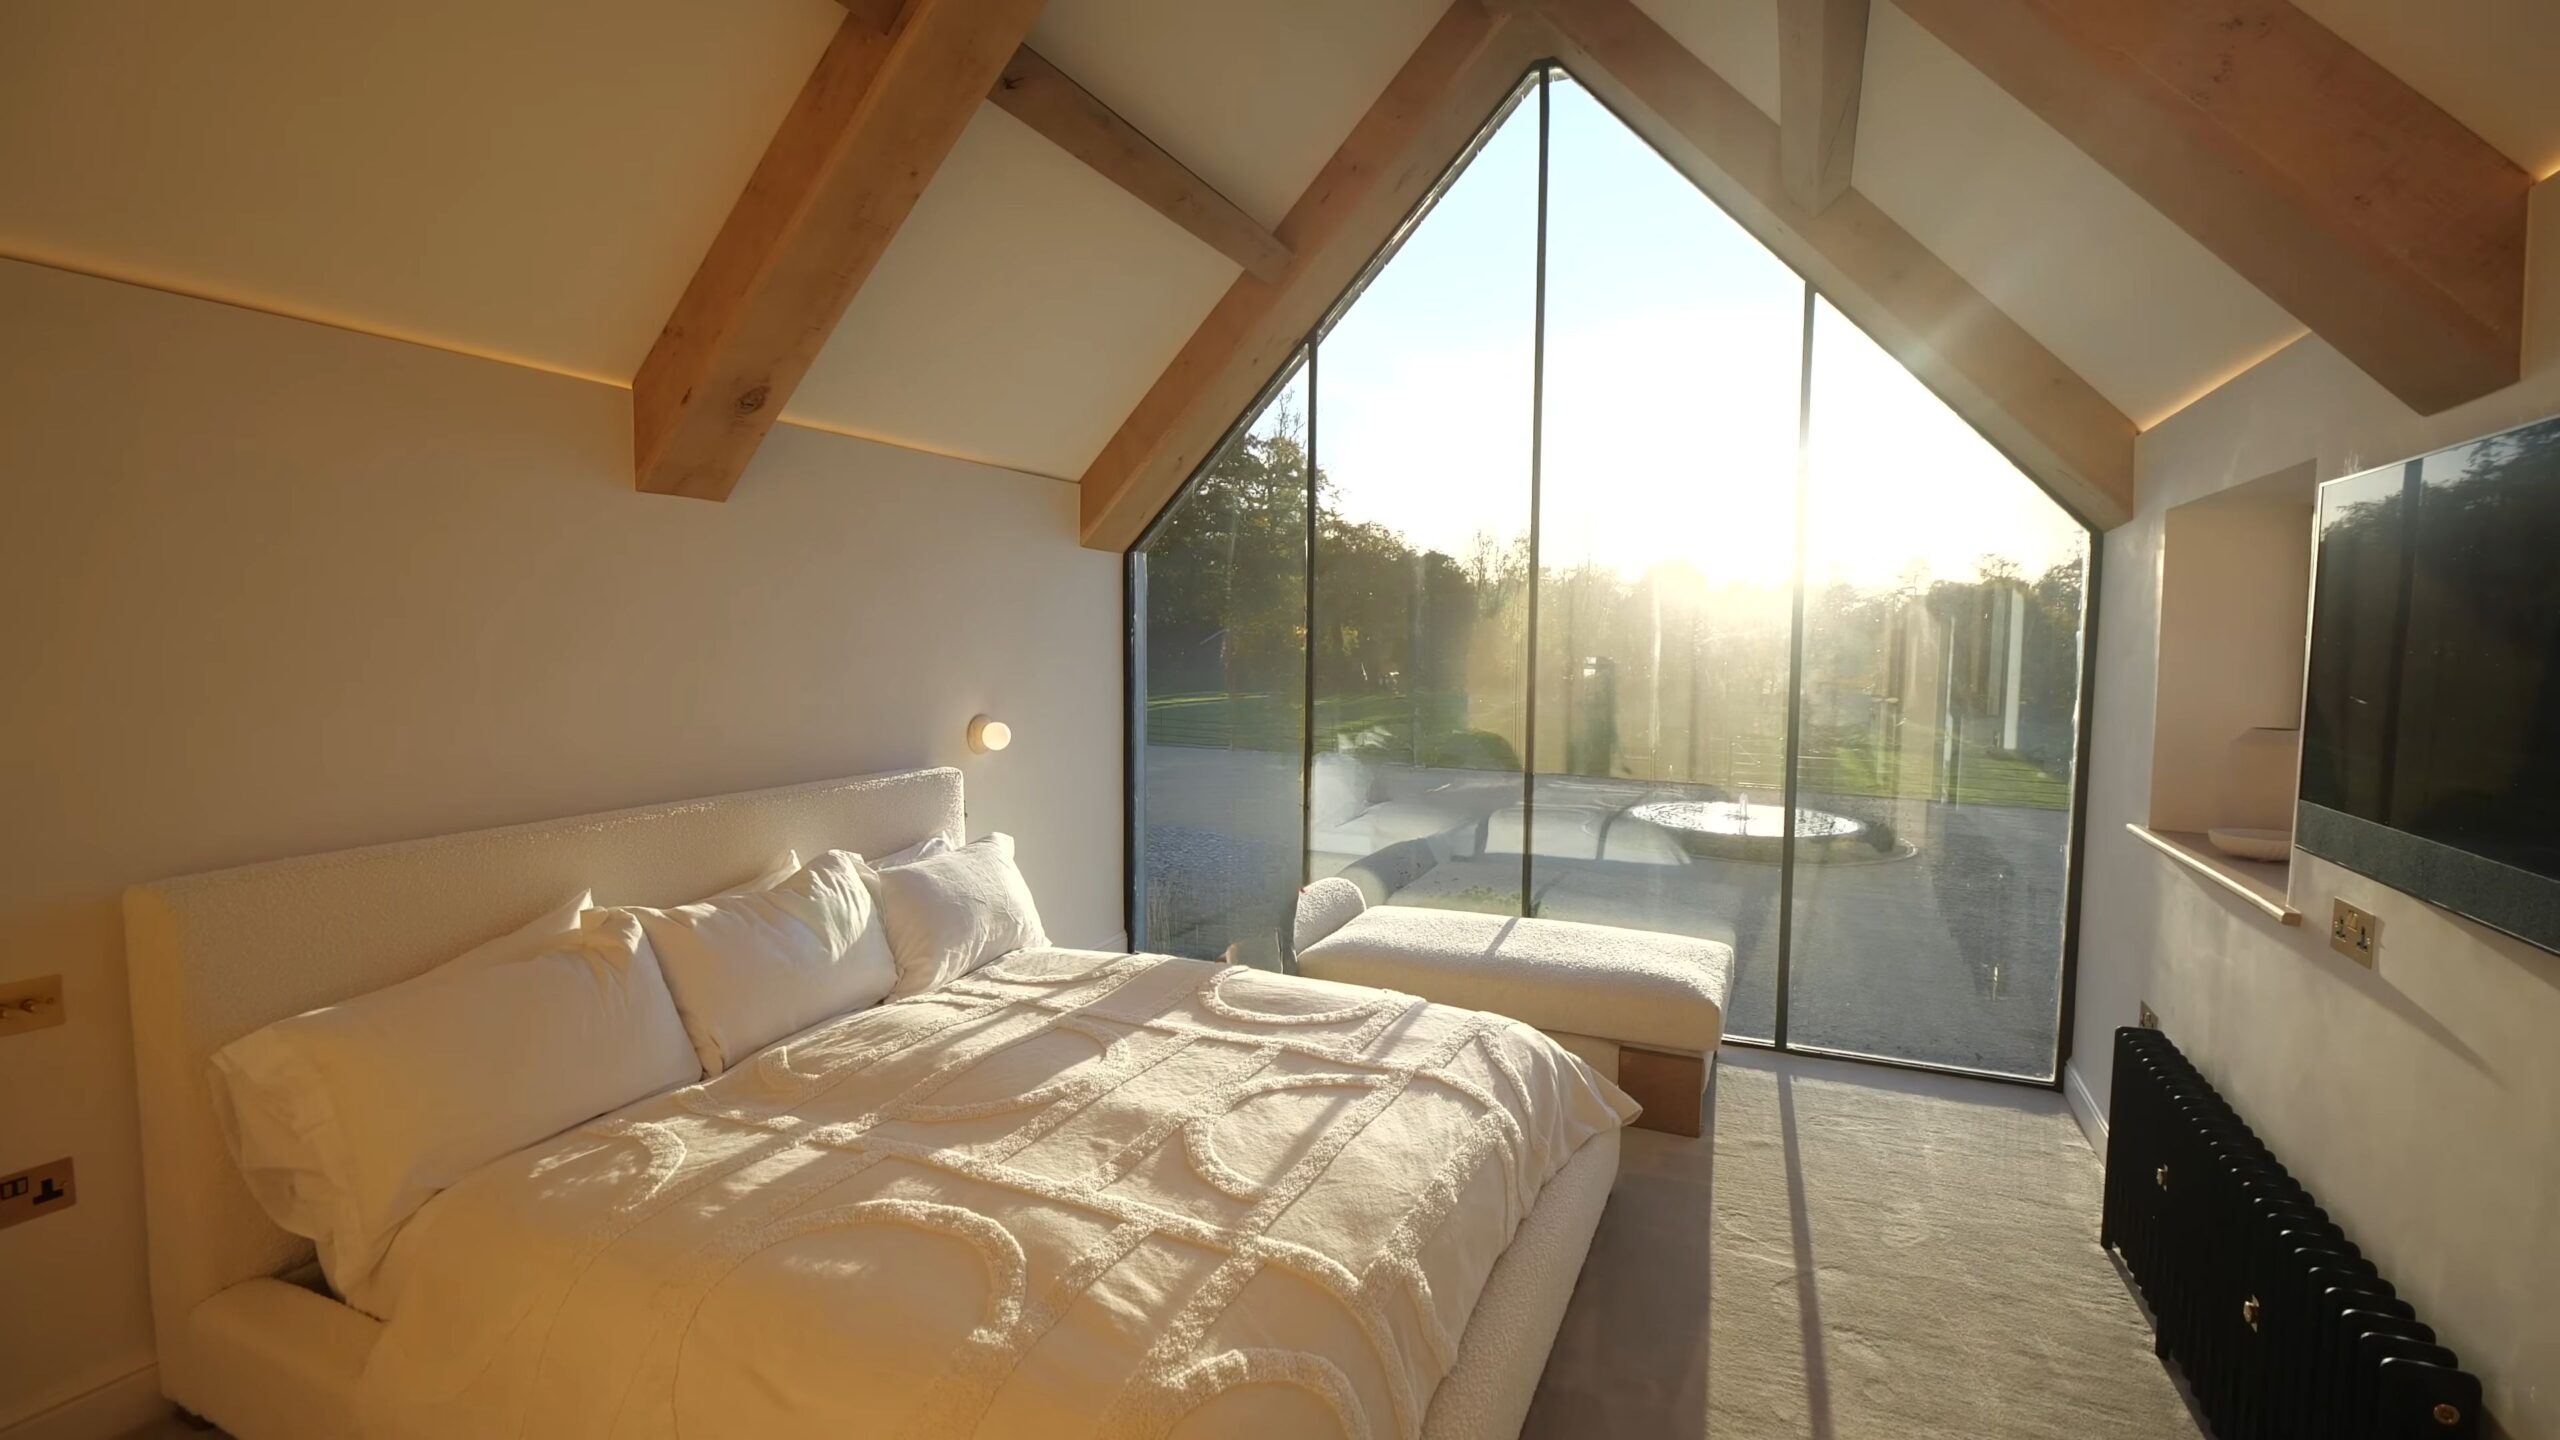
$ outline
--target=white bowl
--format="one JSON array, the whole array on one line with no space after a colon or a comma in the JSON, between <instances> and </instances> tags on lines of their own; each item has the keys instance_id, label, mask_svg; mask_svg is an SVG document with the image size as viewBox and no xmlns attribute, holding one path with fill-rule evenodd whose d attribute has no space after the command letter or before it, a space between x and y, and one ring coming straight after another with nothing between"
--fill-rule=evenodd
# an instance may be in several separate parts
<instances>
[{"instance_id":1,"label":"white bowl","mask_svg":"<svg viewBox=\"0 0 2560 1440\"><path fill-rule=\"evenodd\" d=\"M2292 846L2290 831L2242 827L2216 827L2208 830L2207 839L2214 848L2230 856L2247 860L2280 862L2288 860Z\"/></svg>"}]
</instances>

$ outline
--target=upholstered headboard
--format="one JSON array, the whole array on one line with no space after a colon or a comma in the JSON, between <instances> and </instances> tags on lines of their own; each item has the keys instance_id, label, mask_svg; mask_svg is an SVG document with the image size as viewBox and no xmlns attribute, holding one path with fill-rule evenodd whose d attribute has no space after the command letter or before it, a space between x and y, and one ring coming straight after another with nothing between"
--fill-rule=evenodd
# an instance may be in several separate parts
<instances>
[{"instance_id":1,"label":"upholstered headboard","mask_svg":"<svg viewBox=\"0 0 2560 1440\"><path fill-rule=\"evenodd\" d=\"M312 1245L275 1227L257 1207L228 1157L211 1108L206 1071L213 1051L266 1023L408 979L593 887L598 902L667 905L688 902L759 872L787 847L811 856L836 847L880 855L939 833L955 845L963 839L961 774L944 768L807 784L291 859L135 886L124 897L139 1092L152 1305L164 1360L186 1347L174 1342L191 1310L227 1286L290 1269L312 1257Z\"/></svg>"}]
</instances>

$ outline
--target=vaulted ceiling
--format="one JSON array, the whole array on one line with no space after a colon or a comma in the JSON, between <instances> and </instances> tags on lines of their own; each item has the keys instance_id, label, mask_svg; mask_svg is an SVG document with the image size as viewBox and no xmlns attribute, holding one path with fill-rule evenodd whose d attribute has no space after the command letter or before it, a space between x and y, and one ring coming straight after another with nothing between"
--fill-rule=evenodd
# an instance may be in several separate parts
<instances>
[{"instance_id":1,"label":"vaulted ceiling","mask_svg":"<svg viewBox=\"0 0 2560 1440\"><path fill-rule=\"evenodd\" d=\"M0 254L628 385L848 10L836 0L475 0L387 8L298 0L214 7L164 0L21 0L0 10ZM783 419L1066 479L1082 477L1237 279L1239 265L991 103L970 102L955 143L790 394ZM2301 334L2305 324L2108 167L1924 24L1941 5L1875 0L1849 185L2138 428L2150 425ZM1447 0L1049 0L1027 43L1262 226L1275 229L1442 15ZM2535 0L2415 8L2392 0L2303 0L2301 9L2537 179L2559 169L2560 9ZM1642 10L1769 119L1780 116L1779 0L1636 0Z\"/></svg>"}]
</instances>

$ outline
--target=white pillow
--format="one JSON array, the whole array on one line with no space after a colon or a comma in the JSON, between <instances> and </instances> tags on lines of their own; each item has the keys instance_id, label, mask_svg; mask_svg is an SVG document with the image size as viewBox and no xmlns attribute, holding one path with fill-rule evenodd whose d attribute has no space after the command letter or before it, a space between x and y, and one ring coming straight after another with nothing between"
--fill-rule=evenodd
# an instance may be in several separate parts
<instances>
[{"instance_id":1,"label":"white pillow","mask_svg":"<svg viewBox=\"0 0 2560 1440\"><path fill-rule=\"evenodd\" d=\"M593 908L592 891L584 891L569 901L505 935L484 942L436 968L431 974L471 970L532 958L561 937L578 931L582 915Z\"/></svg>"},{"instance_id":2,"label":"white pillow","mask_svg":"<svg viewBox=\"0 0 2560 1440\"><path fill-rule=\"evenodd\" d=\"M1033 899L1014 861L1014 842L1011 836L996 832L955 850L871 873L898 973L890 998L901 998L930 990L1014 950L1049 944Z\"/></svg>"},{"instance_id":3,"label":"white pillow","mask_svg":"<svg viewBox=\"0 0 2560 1440\"><path fill-rule=\"evenodd\" d=\"M509 933L480 944L438 967L429 974L473 969L530 958L549 947L551 941L579 930L582 916L596 908L591 888ZM802 863L796 848L786 849L772 869L737 886L733 890L767 890L799 871ZM928 843L940 844L938 836Z\"/></svg>"},{"instance_id":4,"label":"white pillow","mask_svg":"<svg viewBox=\"0 0 2560 1440\"><path fill-rule=\"evenodd\" d=\"M647 933L704 1076L714 1076L773 1041L827 1018L876 1004L888 993L897 971L858 857L833 850L774 887L727 895L668 910L630 908Z\"/></svg>"},{"instance_id":5,"label":"white pillow","mask_svg":"<svg viewBox=\"0 0 2560 1440\"><path fill-rule=\"evenodd\" d=\"M715 899L722 895L770 889L794 875L803 868L803 862L795 846L786 850L773 867L759 875L704 898Z\"/></svg>"},{"instance_id":6,"label":"white pillow","mask_svg":"<svg viewBox=\"0 0 2560 1440\"><path fill-rule=\"evenodd\" d=\"M913 845L883 857L861 857L866 865L876 872L913 863L940 854L948 853L952 847L942 835L936 833Z\"/></svg>"},{"instance_id":7,"label":"white pillow","mask_svg":"<svg viewBox=\"0 0 2560 1440\"><path fill-rule=\"evenodd\" d=\"M314 1240L329 1281L358 1308L372 1310L366 1285L402 1225L427 1200L492 1160L658 1091L694 1081L700 1073L640 923L599 911L596 921L526 958L461 970L445 968L343 1003L276 1022L223 1048L211 1061L217 1119L250 1190L277 1225Z\"/></svg>"}]
</instances>

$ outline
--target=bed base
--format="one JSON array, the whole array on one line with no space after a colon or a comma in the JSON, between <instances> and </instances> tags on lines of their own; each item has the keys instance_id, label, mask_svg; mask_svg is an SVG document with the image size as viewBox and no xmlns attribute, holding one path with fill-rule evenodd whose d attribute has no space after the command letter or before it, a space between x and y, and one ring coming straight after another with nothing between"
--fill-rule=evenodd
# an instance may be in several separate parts
<instances>
[{"instance_id":1,"label":"bed base","mask_svg":"<svg viewBox=\"0 0 2560 1440\"><path fill-rule=\"evenodd\" d=\"M1611 1129L1591 1138L1551 1179L1493 1266L1450 1369L1426 1411L1422 1440L1498 1440L1519 1434L1618 1172L1622 1133ZM342 1440L357 1433L357 1391L367 1356L383 1330L380 1323L324 1295L277 1279L245 1281L207 1301L190 1320L197 1348L220 1359L197 1376L204 1388L187 1395L178 1416L191 1428L209 1429L217 1423L239 1440Z\"/></svg>"}]
</instances>

